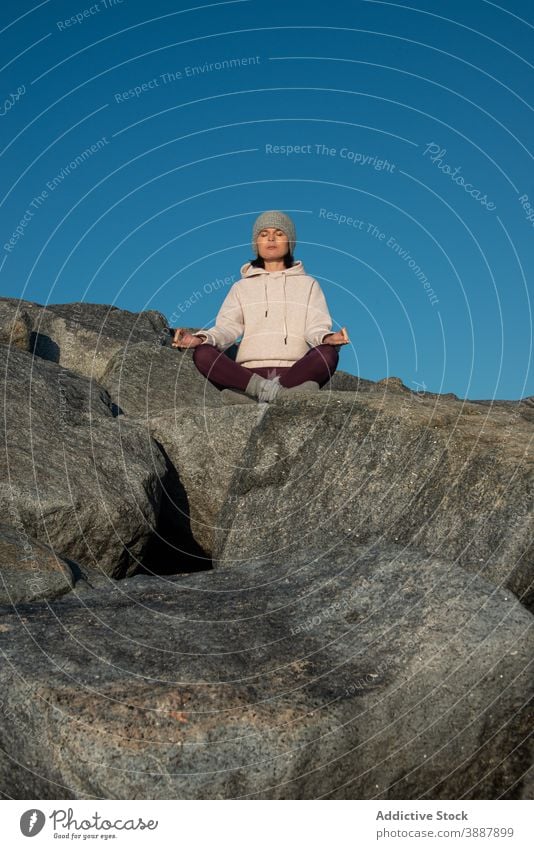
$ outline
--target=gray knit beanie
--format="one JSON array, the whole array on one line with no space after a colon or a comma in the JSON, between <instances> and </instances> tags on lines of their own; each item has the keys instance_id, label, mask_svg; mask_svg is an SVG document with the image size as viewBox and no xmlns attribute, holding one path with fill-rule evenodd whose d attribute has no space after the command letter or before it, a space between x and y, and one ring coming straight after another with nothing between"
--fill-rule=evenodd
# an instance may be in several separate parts
<instances>
[{"instance_id":1,"label":"gray knit beanie","mask_svg":"<svg viewBox=\"0 0 534 849\"><path fill-rule=\"evenodd\" d=\"M257 254L257 248L256 241L261 230L268 227L274 227L282 230L288 238L288 245L290 253L293 255L296 242L296 232L294 223L289 216L280 211L275 210L271 210L263 213L257 218L253 226L252 245L253 252Z\"/></svg>"}]
</instances>

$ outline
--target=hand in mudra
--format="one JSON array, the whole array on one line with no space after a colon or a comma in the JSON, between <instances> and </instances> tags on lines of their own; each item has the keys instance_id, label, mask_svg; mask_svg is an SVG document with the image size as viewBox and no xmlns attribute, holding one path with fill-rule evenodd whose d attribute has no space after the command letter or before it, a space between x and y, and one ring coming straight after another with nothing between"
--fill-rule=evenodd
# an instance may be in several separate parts
<instances>
[{"instance_id":1,"label":"hand in mudra","mask_svg":"<svg viewBox=\"0 0 534 849\"><path fill-rule=\"evenodd\" d=\"M350 340L349 341L345 326L340 331L328 334L323 340L321 344L337 345L341 345L348 344Z\"/></svg>"},{"instance_id":2,"label":"hand in mudra","mask_svg":"<svg viewBox=\"0 0 534 849\"><path fill-rule=\"evenodd\" d=\"M188 332L181 328L176 328L173 340L171 344L172 347L185 348L193 348L203 343L203 339Z\"/></svg>"}]
</instances>

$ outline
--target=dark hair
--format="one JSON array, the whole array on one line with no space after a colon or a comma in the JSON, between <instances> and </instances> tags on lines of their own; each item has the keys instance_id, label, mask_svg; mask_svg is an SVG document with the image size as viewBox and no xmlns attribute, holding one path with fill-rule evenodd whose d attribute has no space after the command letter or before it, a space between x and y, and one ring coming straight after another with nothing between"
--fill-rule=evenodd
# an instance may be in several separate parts
<instances>
[{"instance_id":1,"label":"dark hair","mask_svg":"<svg viewBox=\"0 0 534 849\"><path fill-rule=\"evenodd\" d=\"M250 265L253 267L265 268L265 262L263 258L258 255L256 258L250 261ZM294 258L289 250L282 259L283 259L286 268L292 267L294 263Z\"/></svg>"}]
</instances>

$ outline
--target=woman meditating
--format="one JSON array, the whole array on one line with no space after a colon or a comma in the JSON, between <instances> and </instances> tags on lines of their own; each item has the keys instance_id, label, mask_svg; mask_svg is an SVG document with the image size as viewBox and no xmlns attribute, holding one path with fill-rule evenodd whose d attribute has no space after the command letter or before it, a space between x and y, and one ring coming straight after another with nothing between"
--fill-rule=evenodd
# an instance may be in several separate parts
<instances>
[{"instance_id":1,"label":"woman meditating","mask_svg":"<svg viewBox=\"0 0 534 849\"><path fill-rule=\"evenodd\" d=\"M327 382L335 371L339 358L338 347L349 342L346 331L332 332L332 322L324 295L317 281L306 274L302 262L293 259L296 237L294 222L282 212L273 210L260 215L253 225L252 246L256 258L241 267L241 279L232 285L217 315L216 324L208 330L190 333L181 328L176 329L172 346L182 348L194 348L193 359L196 367L222 394L225 403L273 402L277 398L298 391L316 391ZM242 336L235 361L223 353Z\"/></svg>"}]
</instances>

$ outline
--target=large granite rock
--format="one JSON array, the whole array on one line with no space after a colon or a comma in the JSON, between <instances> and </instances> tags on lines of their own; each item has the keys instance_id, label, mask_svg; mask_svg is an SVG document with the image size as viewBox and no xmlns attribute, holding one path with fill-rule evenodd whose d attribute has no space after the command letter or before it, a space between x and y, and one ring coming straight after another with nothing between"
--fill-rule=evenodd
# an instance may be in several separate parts
<instances>
[{"instance_id":1,"label":"large granite rock","mask_svg":"<svg viewBox=\"0 0 534 849\"><path fill-rule=\"evenodd\" d=\"M155 526L161 498L161 479L166 469L164 456L140 426L114 418L112 401L102 386L55 364L0 345L0 368L6 377L2 434L0 507L3 514L12 512L30 537L52 548L58 554L115 577L131 574L136 569Z\"/></svg>"},{"instance_id":2,"label":"large granite rock","mask_svg":"<svg viewBox=\"0 0 534 849\"><path fill-rule=\"evenodd\" d=\"M509 414L508 424L512 424L522 418L529 422L534 424L534 396L527 396L517 400L495 399L462 399L454 393L435 393L420 387L412 390L404 384L400 378L393 376L384 378L378 381L369 381L338 369L327 383L321 388L321 392L330 391L346 391L362 393L400 393L411 396L416 400L424 399L429 400L434 399L439 401L450 400L457 401L459 410L461 405L469 404L481 405L491 410L504 411Z\"/></svg>"},{"instance_id":3,"label":"large granite rock","mask_svg":"<svg viewBox=\"0 0 534 849\"><path fill-rule=\"evenodd\" d=\"M299 552L274 565L266 560L184 578L132 578L113 589L88 591L81 597L19 607L16 613L4 612L0 640L0 789L14 798L206 799L249 798L274 799L436 799L520 798L529 761L528 736L533 717L527 706L533 685L529 669L533 648L532 617L512 594L452 564L401 546L382 544L374 548L344 544L322 554L303 543Z\"/></svg>"},{"instance_id":4,"label":"large granite rock","mask_svg":"<svg viewBox=\"0 0 534 849\"><path fill-rule=\"evenodd\" d=\"M40 305L34 302L7 298L0 301L4 310L16 305L30 316L32 326L31 337L31 348L37 356L57 363L82 375L99 380L112 356L125 346L141 342L149 344L156 348L167 343L169 335L165 316L157 311L146 311L135 313L112 306L84 302L76 303Z\"/></svg>"},{"instance_id":5,"label":"large granite rock","mask_svg":"<svg viewBox=\"0 0 534 849\"><path fill-rule=\"evenodd\" d=\"M534 547L532 432L530 424L501 410L487 411L467 402L425 399L414 395L333 392L274 402L255 429L243 455L242 467L231 484L235 503L225 506L219 518L213 558L218 566L267 557L278 561L302 546L323 550L327 533L360 542L376 538L413 546L457 562L465 568L513 591L527 603L532 603Z\"/></svg>"},{"instance_id":6,"label":"large granite rock","mask_svg":"<svg viewBox=\"0 0 534 849\"><path fill-rule=\"evenodd\" d=\"M197 408L222 406L221 393L208 381L202 376L194 364L190 351L174 349L168 346L156 346L142 342L126 346L113 355L102 375L101 382L107 389L122 413L140 418L148 419L166 411L178 410L184 406Z\"/></svg>"},{"instance_id":7,"label":"large granite rock","mask_svg":"<svg viewBox=\"0 0 534 849\"><path fill-rule=\"evenodd\" d=\"M371 381L341 370L337 369L328 382L321 387L321 392L336 391L366 393L373 393L382 395L393 392L408 395L433 397L458 399L456 395L450 393L446 395L440 395L420 390L412 390L404 384L400 377L392 376L386 377L377 381Z\"/></svg>"},{"instance_id":8,"label":"large granite rock","mask_svg":"<svg viewBox=\"0 0 534 849\"><path fill-rule=\"evenodd\" d=\"M508 421L511 426L521 418L531 423L534 423L534 396L528 396L518 400L474 400L472 403L489 407L491 411L496 410L504 411L508 413Z\"/></svg>"},{"instance_id":9,"label":"large granite rock","mask_svg":"<svg viewBox=\"0 0 534 849\"><path fill-rule=\"evenodd\" d=\"M219 394L195 369L191 352L172 349L164 315L128 312L92 304L42 305L4 299L0 301L0 364L4 377L4 483L0 490L5 527L0 535L0 575L4 588L0 613L0 794L13 798L379 798L387 799L532 798L531 696L532 604L532 400L480 402L410 390L395 376L374 383L339 371L321 392L281 399L270 405L221 406ZM15 327L21 309L28 318Z\"/></svg>"}]
</instances>

